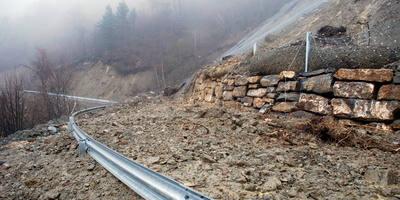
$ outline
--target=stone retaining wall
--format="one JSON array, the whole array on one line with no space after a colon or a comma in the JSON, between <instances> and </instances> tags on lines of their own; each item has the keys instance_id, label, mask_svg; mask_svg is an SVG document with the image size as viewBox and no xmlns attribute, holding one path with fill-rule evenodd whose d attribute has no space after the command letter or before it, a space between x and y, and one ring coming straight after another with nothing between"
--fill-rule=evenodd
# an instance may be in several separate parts
<instances>
[{"instance_id":1,"label":"stone retaining wall","mask_svg":"<svg viewBox=\"0 0 400 200\"><path fill-rule=\"evenodd\" d=\"M372 121L392 123L395 128L400 114L400 66L395 69L347 69L331 70L327 69L306 73L297 74L292 71L284 71L277 75L255 76L233 75L228 74L216 76L212 76L213 73L203 71L193 80L189 99L192 103L231 107L239 109L258 109L262 112L272 111L277 112L290 112L301 110L321 115L332 115L339 118L353 119L363 121Z\"/></svg>"}]
</instances>

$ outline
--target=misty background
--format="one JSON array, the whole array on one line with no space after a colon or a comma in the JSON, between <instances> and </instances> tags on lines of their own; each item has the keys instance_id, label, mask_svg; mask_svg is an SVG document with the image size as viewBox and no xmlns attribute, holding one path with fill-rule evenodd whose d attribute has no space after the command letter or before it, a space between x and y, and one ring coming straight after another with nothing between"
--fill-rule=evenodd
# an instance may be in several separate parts
<instances>
[{"instance_id":1,"label":"misty background","mask_svg":"<svg viewBox=\"0 0 400 200\"><path fill-rule=\"evenodd\" d=\"M288 0L205 0L201 1L191 0L127 0L123 1L89 0L82 1L78 0L63 1L49 0L15 0L9 1L1 0L0 5L0 71L15 68L21 65L29 65L35 58L38 48L45 49L51 61L56 65L59 60L69 60L77 65L81 62L89 61L93 62L100 61L112 65L122 74L126 74L155 68L164 71L166 77L172 83L176 76L183 76L172 71L184 71L184 75L188 75L203 65L212 61L218 57L261 23L276 13ZM113 27L113 36L105 36L104 27L99 26L107 13L106 8L109 4L113 14L117 17L121 2L127 6L128 11L124 17L128 20L126 26Z\"/></svg>"}]
</instances>

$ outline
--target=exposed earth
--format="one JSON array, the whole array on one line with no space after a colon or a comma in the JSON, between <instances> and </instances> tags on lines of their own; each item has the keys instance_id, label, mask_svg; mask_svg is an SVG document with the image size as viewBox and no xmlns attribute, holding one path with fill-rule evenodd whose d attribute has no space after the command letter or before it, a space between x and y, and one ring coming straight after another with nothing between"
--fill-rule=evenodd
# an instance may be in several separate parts
<instances>
[{"instance_id":1,"label":"exposed earth","mask_svg":"<svg viewBox=\"0 0 400 200\"><path fill-rule=\"evenodd\" d=\"M263 114L226 108L209 108L182 104L164 97L151 95L142 95L132 100L107 107L106 110L78 118L78 125L86 132L102 143L131 159L197 190L215 199L400 199L400 157L398 152L400 133L384 132L377 128L345 124L345 122L333 121L336 128L342 131L356 132L369 138L380 140L387 148L374 147L367 144L352 145L343 141L328 141L312 124L318 116L305 113L285 114ZM0 166L1 179L0 198L5 199L142 199L88 155L77 157L77 142L71 133L66 132L66 122L39 126L32 130L22 131L10 136L1 142L0 157L5 163ZM59 132L50 134L48 127L58 127Z\"/></svg>"}]
</instances>

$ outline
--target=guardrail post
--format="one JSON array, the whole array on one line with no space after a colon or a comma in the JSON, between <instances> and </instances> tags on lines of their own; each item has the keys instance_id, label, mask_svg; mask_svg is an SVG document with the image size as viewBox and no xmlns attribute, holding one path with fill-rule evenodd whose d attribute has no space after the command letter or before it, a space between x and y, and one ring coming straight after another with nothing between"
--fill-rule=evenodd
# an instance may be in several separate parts
<instances>
[{"instance_id":1,"label":"guardrail post","mask_svg":"<svg viewBox=\"0 0 400 200\"><path fill-rule=\"evenodd\" d=\"M306 37L306 50L305 65L305 72L308 72L308 65L310 53L310 40L311 32L307 32Z\"/></svg>"}]
</instances>

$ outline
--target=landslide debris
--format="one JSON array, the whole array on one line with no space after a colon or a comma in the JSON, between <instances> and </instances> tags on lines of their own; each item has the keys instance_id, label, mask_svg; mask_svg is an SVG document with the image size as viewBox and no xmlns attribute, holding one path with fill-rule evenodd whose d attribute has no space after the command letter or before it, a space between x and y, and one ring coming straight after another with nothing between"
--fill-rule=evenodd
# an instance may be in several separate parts
<instances>
[{"instance_id":1,"label":"landslide debris","mask_svg":"<svg viewBox=\"0 0 400 200\"><path fill-rule=\"evenodd\" d=\"M399 170L400 157L397 151L386 151L380 148L346 145L339 142L324 140L312 130L313 126L326 126L322 124L309 125L315 117L305 113L287 114L263 114L226 108L211 108L180 104L164 97L147 95L124 103L112 105L103 111L80 117L78 123L82 129L102 143L139 163L178 181L215 199L396 199L400 197ZM4 199L142 199L107 171L88 155L77 157L77 142L71 133L67 133L65 125L60 125L60 132L32 139L24 138L0 146L0 160L5 161L0 167L1 176L0 197ZM354 130L379 137L393 147L399 144L399 133L391 133L372 128L365 129L361 126L353 126Z\"/></svg>"}]
</instances>

